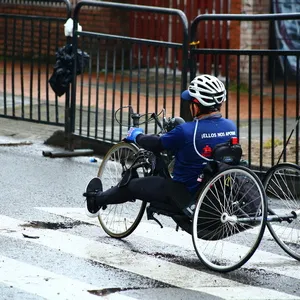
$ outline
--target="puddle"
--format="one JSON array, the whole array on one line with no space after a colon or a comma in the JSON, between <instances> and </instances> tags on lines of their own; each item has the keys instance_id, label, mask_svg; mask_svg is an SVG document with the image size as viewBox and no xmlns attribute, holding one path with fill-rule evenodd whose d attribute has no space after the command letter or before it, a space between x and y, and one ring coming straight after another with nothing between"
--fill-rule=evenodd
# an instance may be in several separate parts
<instances>
[{"instance_id":1,"label":"puddle","mask_svg":"<svg viewBox=\"0 0 300 300\"><path fill-rule=\"evenodd\" d=\"M178 258L178 256L173 254L168 253L164 253L156 252L152 253L144 251L141 251L143 252L133 249L130 250L133 252L145 254L151 256L153 256L157 258L159 258L174 259Z\"/></svg>"},{"instance_id":2,"label":"puddle","mask_svg":"<svg viewBox=\"0 0 300 300\"><path fill-rule=\"evenodd\" d=\"M22 227L39 228L56 230L59 229L69 229L79 225L83 224L83 223L79 221L67 222L51 222L35 221L31 221L31 222L20 225Z\"/></svg>"},{"instance_id":3,"label":"puddle","mask_svg":"<svg viewBox=\"0 0 300 300\"><path fill-rule=\"evenodd\" d=\"M125 291L132 290L137 290L144 289L146 288L138 287L132 287L130 288L108 288L96 290L88 290L88 292L94 295L101 296L105 296L113 293Z\"/></svg>"},{"instance_id":4,"label":"puddle","mask_svg":"<svg viewBox=\"0 0 300 300\"><path fill-rule=\"evenodd\" d=\"M286 245L292 250L296 252L296 251L300 249L300 245L299 243L285 242Z\"/></svg>"},{"instance_id":5,"label":"puddle","mask_svg":"<svg viewBox=\"0 0 300 300\"><path fill-rule=\"evenodd\" d=\"M3 147L12 147L25 146L29 146L33 144L34 143L26 141L24 142L12 142L0 143L0 146Z\"/></svg>"}]
</instances>

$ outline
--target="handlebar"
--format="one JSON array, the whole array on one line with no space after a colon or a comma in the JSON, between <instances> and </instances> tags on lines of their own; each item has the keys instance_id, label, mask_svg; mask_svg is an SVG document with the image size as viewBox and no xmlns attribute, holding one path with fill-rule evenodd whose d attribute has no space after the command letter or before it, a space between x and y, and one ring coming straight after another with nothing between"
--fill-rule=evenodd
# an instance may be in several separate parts
<instances>
[{"instance_id":1,"label":"handlebar","mask_svg":"<svg viewBox=\"0 0 300 300\"><path fill-rule=\"evenodd\" d=\"M161 124L160 120L158 118L157 114L153 113L152 113L151 117L155 120L156 124L160 127L161 131L164 131L165 128L163 127L165 118L164 116L163 120L163 124Z\"/></svg>"},{"instance_id":2,"label":"handlebar","mask_svg":"<svg viewBox=\"0 0 300 300\"><path fill-rule=\"evenodd\" d=\"M140 127L140 125L144 124L149 123L154 120L156 125L160 128L161 132L159 133L164 133L167 131L167 127L170 119L165 117L165 109L162 109L160 113L151 113L141 114L134 112L133 107L130 105L126 106L124 106L119 108L115 113L115 118L116 122L122 126L131 127ZM126 109L127 107L129 110L129 116L132 121L132 124L122 124L118 118L118 114L122 109ZM162 120L158 119L161 114L163 114ZM145 121L141 122L140 123L141 118L145 118Z\"/></svg>"}]
</instances>

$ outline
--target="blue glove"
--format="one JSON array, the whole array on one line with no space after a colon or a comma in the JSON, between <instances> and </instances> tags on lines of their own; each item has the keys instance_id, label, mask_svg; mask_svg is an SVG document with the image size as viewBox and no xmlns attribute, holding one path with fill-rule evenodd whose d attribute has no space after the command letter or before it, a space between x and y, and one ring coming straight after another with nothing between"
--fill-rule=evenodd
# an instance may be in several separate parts
<instances>
[{"instance_id":1,"label":"blue glove","mask_svg":"<svg viewBox=\"0 0 300 300\"><path fill-rule=\"evenodd\" d=\"M127 137L125 138L127 141L136 143L136 137L144 132L142 128L131 127L128 132Z\"/></svg>"}]
</instances>

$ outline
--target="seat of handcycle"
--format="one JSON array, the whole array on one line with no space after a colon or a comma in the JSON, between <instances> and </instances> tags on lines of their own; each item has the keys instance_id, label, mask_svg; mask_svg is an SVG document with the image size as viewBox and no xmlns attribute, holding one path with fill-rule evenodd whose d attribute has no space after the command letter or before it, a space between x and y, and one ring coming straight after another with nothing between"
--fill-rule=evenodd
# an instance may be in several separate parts
<instances>
[{"instance_id":1,"label":"seat of handcycle","mask_svg":"<svg viewBox=\"0 0 300 300\"><path fill-rule=\"evenodd\" d=\"M211 158L212 160L208 161L206 165L203 170L203 174L202 183L200 188L204 187L204 183L208 181L213 176L220 171L231 166L237 165L240 163L242 155L242 149L240 145L237 138L231 138L228 142L224 143L217 144L213 149ZM192 197L183 183L175 182L171 179L169 179L166 185L167 193L171 195L174 200L179 208L181 209L185 208L187 203L189 203L192 199ZM184 197L187 200L182 201Z\"/></svg>"},{"instance_id":2,"label":"seat of handcycle","mask_svg":"<svg viewBox=\"0 0 300 300\"><path fill-rule=\"evenodd\" d=\"M204 180L205 181L209 180L212 176L230 166L235 166L240 164L242 156L242 150L241 146L238 142L238 138L232 137L228 142L217 144L213 149L211 159L207 164L203 170Z\"/></svg>"},{"instance_id":3,"label":"seat of handcycle","mask_svg":"<svg viewBox=\"0 0 300 300\"><path fill-rule=\"evenodd\" d=\"M212 159L217 162L224 163L230 165L237 165L240 163L242 155L242 149L239 143L238 142L238 138L236 137L232 137L228 142L217 144L214 148L212 152Z\"/></svg>"},{"instance_id":4,"label":"seat of handcycle","mask_svg":"<svg viewBox=\"0 0 300 300\"><path fill-rule=\"evenodd\" d=\"M165 185L166 193L170 196L176 207L164 204L160 204L159 206L150 204L147 209L147 213L148 219L154 219L162 227L159 221L152 216L156 213L169 216L184 230L191 233L192 219L183 213L183 211L191 202L193 198L184 184L174 181L170 178L168 178ZM203 183L200 188L199 192L195 196L195 201L205 183L217 173L229 166L239 164L242 156L242 150L237 138L231 138L228 142L219 144L218 144L213 148L211 160L207 164L203 171Z\"/></svg>"}]
</instances>

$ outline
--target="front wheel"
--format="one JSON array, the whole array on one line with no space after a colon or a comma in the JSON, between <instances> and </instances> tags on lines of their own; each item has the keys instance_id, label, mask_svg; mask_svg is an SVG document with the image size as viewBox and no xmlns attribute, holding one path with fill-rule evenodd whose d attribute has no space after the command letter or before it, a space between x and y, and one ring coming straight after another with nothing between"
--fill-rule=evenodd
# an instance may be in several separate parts
<instances>
[{"instance_id":1,"label":"front wheel","mask_svg":"<svg viewBox=\"0 0 300 300\"><path fill-rule=\"evenodd\" d=\"M268 201L269 212L270 216L274 215L280 216L289 215L295 213L295 217L283 220L280 219L267 223L268 228L274 239L285 252L295 259L300 260L300 222L299 218L300 206L300 167L297 165L289 163L282 163L272 167L267 173L263 181Z\"/></svg>"},{"instance_id":2,"label":"front wheel","mask_svg":"<svg viewBox=\"0 0 300 300\"><path fill-rule=\"evenodd\" d=\"M116 238L123 238L131 234L135 230L142 218L146 207L146 203L139 200L133 200L135 201L119 204L109 205L106 207L100 209L98 219L104 231L110 236ZM124 173L132 164L139 149L135 145L121 142L112 147L105 156L99 168L98 177L101 179L104 191L118 184L120 181ZM143 170L138 170L139 177L144 176Z\"/></svg>"},{"instance_id":3,"label":"front wheel","mask_svg":"<svg viewBox=\"0 0 300 300\"><path fill-rule=\"evenodd\" d=\"M214 176L204 187L199 195L194 214L192 235L194 247L199 258L204 265L212 270L220 272L227 272L232 271L240 267L247 262L254 253L262 239L266 224L267 209L265 193L262 184L257 176L250 170L246 168L238 166L239 167L230 167Z\"/></svg>"}]
</instances>

